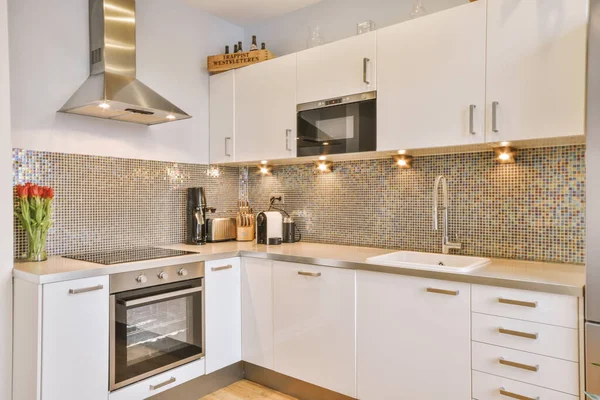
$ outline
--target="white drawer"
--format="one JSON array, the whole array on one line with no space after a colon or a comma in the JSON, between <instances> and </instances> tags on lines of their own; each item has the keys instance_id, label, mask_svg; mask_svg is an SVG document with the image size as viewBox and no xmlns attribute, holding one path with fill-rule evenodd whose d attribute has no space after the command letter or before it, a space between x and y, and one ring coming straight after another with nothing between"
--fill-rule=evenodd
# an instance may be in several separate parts
<instances>
[{"instance_id":1,"label":"white drawer","mask_svg":"<svg viewBox=\"0 0 600 400\"><path fill-rule=\"evenodd\" d=\"M483 314L472 313L472 340L548 356L578 362L578 330L574 329L542 324Z\"/></svg>"},{"instance_id":2,"label":"white drawer","mask_svg":"<svg viewBox=\"0 0 600 400\"><path fill-rule=\"evenodd\" d=\"M573 362L524 352L476 342L472 342L472 369L508 378L575 395L579 394L579 364ZM538 369L536 371L525 369L526 367ZM518 365L506 365L506 363L518 363Z\"/></svg>"},{"instance_id":3,"label":"white drawer","mask_svg":"<svg viewBox=\"0 0 600 400\"><path fill-rule=\"evenodd\" d=\"M508 400L516 398L523 399L529 398L533 400L537 399L542 400L577 400L578 397L531 385L505 378L476 371L473 371L472 380L473 378L473 398L477 400ZM510 397L511 393L523 397ZM501 394L502 389L506 394Z\"/></svg>"},{"instance_id":4,"label":"white drawer","mask_svg":"<svg viewBox=\"0 0 600 400\"><path fill-rule=\"evenodd\" d=\"M560 326L578 329L578 302L576 297L513 289L476 285L472 285L472 311L476 312Z\"/></svg>"},{"instance_id":5,"label":"white drawer","mask_svg":"<svg viewBox=\"0 0 600 400\"><path fill-rule=\"evenodd\" d=\"M205 359L200 359L138 382L117 390L109 394L109 400L138 400L145 399L165 391L188 381L196 378L205 374ZM173 382L152 390L151 386L160 385L173 380Z\"/></svg>"}]
</instances>

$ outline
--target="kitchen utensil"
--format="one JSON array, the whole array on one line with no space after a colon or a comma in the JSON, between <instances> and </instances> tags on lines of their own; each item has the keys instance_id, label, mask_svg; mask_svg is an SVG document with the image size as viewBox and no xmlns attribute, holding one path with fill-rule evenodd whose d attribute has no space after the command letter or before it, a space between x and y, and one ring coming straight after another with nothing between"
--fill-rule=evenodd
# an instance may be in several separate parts
<instances>
[{"instance_id":1,"label":"kitchen utensil","mask_svg":"<svg viewBox=\"0 0 600 400\"><path fill-rule=\"evenodd\" d=\"M297 233L297 227L295 221L290 217L286 217L283 221L283 243L293 243L301 241L301 236L299 232ZM300 236L297 238L297 234Z\"/></svg>"}]
</instances>

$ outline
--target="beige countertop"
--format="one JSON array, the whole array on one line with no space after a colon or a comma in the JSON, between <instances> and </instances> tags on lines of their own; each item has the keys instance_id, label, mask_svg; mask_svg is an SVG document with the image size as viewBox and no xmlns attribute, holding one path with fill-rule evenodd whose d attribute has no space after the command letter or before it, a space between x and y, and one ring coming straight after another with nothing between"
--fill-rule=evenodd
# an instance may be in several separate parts
<instances>
[{"instance_id":1,"label":"beige countertop","mask_svg":"<svg viewBox=\"0 0 600 400\"><path fill-rule=\"evenodd\" d=\"M239 256L261 258L292 262L321 265L332 267L353 269L445 280L529 290L582 297L584 292L585 278L585 266L581 265L523 261L503 259L492 259L491 263L481 268L465 273L435 271L385 266L367 263L367 258L392 252L396 250L308 243L285 244L278 246L257 245L252 242L227 242L197 246L180 244L160 246L166 248L190 251L198 254L114 265L110 266L68 259L57 256L50 257L48 261L36 263L28 262L16 262L13 274L15 278L41 284L98 276L197 261L207 261Z\"/></svg>"}]
</instances>

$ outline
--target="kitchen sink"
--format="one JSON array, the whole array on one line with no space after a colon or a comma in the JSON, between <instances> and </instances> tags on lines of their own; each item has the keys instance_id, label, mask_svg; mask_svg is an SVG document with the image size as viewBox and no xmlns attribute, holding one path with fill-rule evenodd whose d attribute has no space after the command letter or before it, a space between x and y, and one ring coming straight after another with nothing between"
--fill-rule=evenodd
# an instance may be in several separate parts
<instances>
[{"instance_id":1,"label":"kitchen sink","mask_svg":"<svg viewBox=\"0 0 600 400\"><path fill-rule=\"evenodd\" d=\"M368 263L388 266L429 270L449 272L468 272L488 264L492 261L487 258L483 258L445 254L427 253L407 251L401 251L373 257L367 259Z\"/></svg>"}]
</instances>

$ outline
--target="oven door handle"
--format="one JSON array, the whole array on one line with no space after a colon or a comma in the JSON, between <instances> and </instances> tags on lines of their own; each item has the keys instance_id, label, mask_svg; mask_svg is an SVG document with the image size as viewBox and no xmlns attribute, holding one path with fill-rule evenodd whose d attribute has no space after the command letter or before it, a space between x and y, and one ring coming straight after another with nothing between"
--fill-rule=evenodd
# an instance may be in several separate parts
<instances>
[{"instance_id":1,"label":"oven door handle","mask_svg":"<svg viewBox=\"0 0 600 400\"><path fill-rule=\"evenodd\" d=\"M118 300L118 302L126 307L138 306L158 301L166 300L177 297L195 293L202 291L202 287L194 287L196 288L185 289L173 292L165 293L157 295L126 301Z\"/></svg>"}]
</instances>

